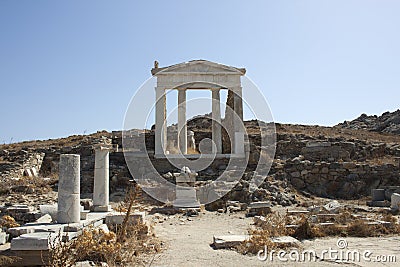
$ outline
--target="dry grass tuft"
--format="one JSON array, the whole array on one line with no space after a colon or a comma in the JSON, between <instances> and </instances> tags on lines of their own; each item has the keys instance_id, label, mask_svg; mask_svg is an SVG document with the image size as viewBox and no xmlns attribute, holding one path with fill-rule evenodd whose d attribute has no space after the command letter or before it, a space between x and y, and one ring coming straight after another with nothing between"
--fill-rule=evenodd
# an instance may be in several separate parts
<instances>
[{"instance_id":1,"label":"dry grass tuft","mask_svg":"<svg viewBox=\"0 0 400 267\"><path fill-rule=\"evenodd\" d=\"M278 244L273 242L271 238L288 235L292 234L291 230L286 227L287 220L287 216L274 212L266 215L264 222L260 225L261 229L253 230L249 231L251 238L247 241L243 242L237 249L240 253L245 254L256 254L262 249L266 246L271 249L276 248L279 246Z\"/></svg>"},{"instance_id":2,"label":"dry grass tuft","mask_svg":"<svg viewBox=\"0 0 400 267\"><path fill-rule=\"evenodd\" d=\"M20 224L16 222L14 218L8 215L5 215L1 217L0 221L0 225L1 227L10 228L16 227L20 226Z\"/></svg>"},{"instance_id":3,"label":"dry grass tuft","mask_svg":"<svg viewBox=\"0 0 400 267\"><path fill-rule=\"evenodd\" d=\"M126 210L126 215L121 226L115 225L110 227L109 232L96 228L87 229L77 238L67 243L61 241L61 235L57 238L55 243L51 247L48 260L46 261L48 266L70 266L79 261L84 261L88 260L96 263L105 262L110 266L143 265L143 261L139 256L145 254L155 254L161 250L160 242L153 236L148 235L149 227L141 222L131 221L130 213L134 204L137 200L141 191L139 187L135 186L128 193L124 202L125 206L120 208L120 210Z\"/></svg>"}]
</instances>

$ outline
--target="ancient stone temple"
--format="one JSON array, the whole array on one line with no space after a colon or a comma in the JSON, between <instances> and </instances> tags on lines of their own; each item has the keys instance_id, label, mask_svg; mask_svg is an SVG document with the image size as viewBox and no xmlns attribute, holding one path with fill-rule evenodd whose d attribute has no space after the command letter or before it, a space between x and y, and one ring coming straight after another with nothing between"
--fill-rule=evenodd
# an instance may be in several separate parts
<instances>
[{"instance_id":1,"label":"ancient stone temple","mask_svg":"<svg viewBox=\"0 0 400 267\"><path fill-rule=\"evenodd\" d=\"M157 78L156 95L155 130L155 156L162 156L166 155L167 139L166 102L166 90L178 90L178 147L181 154L187 154L188 142L187 144L186 90L209 90L212 103L212 139L214 144L212 152L218 156L223 153L222 131L220 103L220 90L228 90L228 94L232 100L230 106L225 115L225 125L223 125L228 133L232 149L228 150L233 154L240 155L244 154L244 138L242 93L241 78L247 71L243 68L238 68L224 65L204 60L195 60L166 67L159 67L157 61L150 73Z\"/></svg>"}]
</instances>

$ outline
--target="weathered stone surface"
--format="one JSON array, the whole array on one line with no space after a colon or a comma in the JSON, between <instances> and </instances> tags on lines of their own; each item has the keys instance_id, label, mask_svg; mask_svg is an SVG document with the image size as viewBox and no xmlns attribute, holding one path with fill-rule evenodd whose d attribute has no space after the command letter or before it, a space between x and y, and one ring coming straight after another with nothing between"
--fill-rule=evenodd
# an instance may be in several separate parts
<instances>
[{"instance_id":1,"label":"weathered stone surface","mask_svg":"<svg viewBox=\"0 0 400 267\"><path fill-rule=\"evenodd\" d=\"M391 197L391 209L395 211L399 210L400 208L400 194L396 193L393 193Z\"/></svg>"},{"instance_id":2,"label":"weathered stone surface","mask_svg":"<svg viewBox=\"0 0 400 267\"><path fill-rule=\"evenodd\" d=\"M45 232L39 232L41 233L36 233L24 234L18 237L11 240L11 250L47 250L50 248L50 244L51 244L56 241L57 235L58 234Z\"/></svg>"},{"instance_id":3,"label":"weathered stone surface","mask_svg":"<svg viewBox=\"0 0 400 267\"><path fill-rule=\"evenodd\" d=\"M385 189L372 189L372 201L384 201L385 199Z\"/></svg>"},{"instance_id":4,"label":"weathered stone surface","mask_svg":"<svg viewBox=\"0 0 400 267\"><path fill-rule=\"evenodd\" d=\"M218 249L222 249L231 248L241 244L243 242L247 240L249 240L250 236L248 235L221 235L219 236L213 236L213 244L214 248Z\"/></svg>"},{"instance_id":5,"label":"weathered stone surface","mask_svg":"<svg viewBox=\"0 0 400 267\"><path fill-rule=\"evenodd\" d=\"M4 232L0 232L0 245L5 245L3 244L7 243L8 238L8 234Z\"/></svg>"},{"instance_id":6,"label":"weathered stone surface","mask_svg":"<svg viewBox=\"0 0 400 267\"><path fill-rule=\"evenodd\" d=\"M52 222L52 218L49 214L45 214L35 221L35 223L50 223Z\"/></svg>"},{"instance_id":7,"label":"weathered stone surface","mask_svg":"<svg viewBox=\"0 0 400 267\"><path fill-rule=\"evenodd\" d=\"M328 203L329 204L324 205L324 209L328 211L328 212L332 212L334 213L338 212L338 211L341 206L339 202L335 200Z\"/></svg>"},{"instance_id":8,"label":"weathered stone surface","mask_svg":"<svg viewBox=\"0 0 400 267\"><path fill-rule=\"evenodd\" d=\"M80 221L80 208L81 210L80 201L80 156L75 154L65 154L60 156L59 172L58 197L58 203L57 222L62 223L75 223Z\"/></svg>"},{"instance_id":9,"label":"weathered stone surface","mask_svg":"<svg viewBox=\"0 0 400 267\"><path fill-rule=\"evenodd\" d=\"M294 238L290 236L282 236L278 237L272 238L272 242L286 245L291 246L296 246L300 244L301 242L295 238Z\"/></svg>"},{"instance_id":10,"label":"weathered stone surface","mask_svg":"<svg viewBox=\"0 0 400 267\"><path fill-rule=\"evenodd\" d=\"M36 223L35 223L26 223L28 224L18 227L9 228L7 231L11 236L15 237L24 234L39 232L50 232L57 233L61 230L62 231L63 226L59 224Z\"/></svg>"},{"instance_id":11,"label":"weathered stone surface","mask_svg":"<svg viewBox=\"0 0 400 267\"><path fill-rule=\"evenodd\" d=\"M105 146L97 146L95 149L95 160L94 181L93 204L95 211L100 211L98 208L100 206L103 212L105 207L108 209L104 211L111 211L111 207L109 205L109 154L110 148Z\"/></svg>"},{"instance_id":12,"label":"weathered stone surface","mask_svg":"<svg viewBox=\"0 0 400 267\"><path fill-rule=\"evenodd\" d=\"M111 213L107 215L105 219L105 223L108 225L122 224L126 214L125 212L111 212ZM145 212L134 212L130 214L130 221L136 223L145 223Z\"/></svg>"}]
</instances>

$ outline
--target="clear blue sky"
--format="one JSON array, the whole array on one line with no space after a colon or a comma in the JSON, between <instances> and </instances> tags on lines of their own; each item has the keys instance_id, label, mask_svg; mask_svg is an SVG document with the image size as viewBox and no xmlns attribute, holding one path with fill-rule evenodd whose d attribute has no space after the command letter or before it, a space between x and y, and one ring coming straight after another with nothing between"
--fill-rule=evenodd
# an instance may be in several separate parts
<instances>
[{"instance_id":1,"label":"clear blue sky","mask_svg":"<svg viewBox=\"0 0 400 267\"><path fill-rule=\"evenodd\" d=\"M270 105L276 122L331 125L354 118L362 113L379 114L400 108L400 1L379 0L285 1L116 1L34 1L0 0L0 142L53 138L105 129L114 130L122 128L124 114L130 99L138 87L149 77L154 60L158 60L161 67L194 59L205 59L229 65L247 68L247 74L262 90Z\"/></svg>"}]
</instances>

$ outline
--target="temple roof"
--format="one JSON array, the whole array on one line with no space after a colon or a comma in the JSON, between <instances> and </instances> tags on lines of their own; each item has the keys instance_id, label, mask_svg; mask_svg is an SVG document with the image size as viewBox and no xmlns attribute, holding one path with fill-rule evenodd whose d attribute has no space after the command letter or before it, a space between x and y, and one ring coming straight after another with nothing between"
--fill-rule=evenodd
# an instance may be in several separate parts
<instances>
[{"instance_id":1,"label":"temple roof","mask_svg":"<svg viewBox=\"0 0 400 267\"><path fill-rule=\"evenodd\" d=\"M230 74L243 75L247 72L245 68L239 68L225 65L205 60L194 60L173 65L165 67L159 67L157 61L155 61L155 65L153 69L152 67L151 73L156 76L162 74L172 74L177 73L181 74L186 73L211 74L209 73L222 74Z\"/></svg>"}]
</instances>

